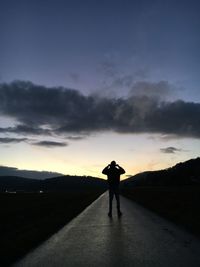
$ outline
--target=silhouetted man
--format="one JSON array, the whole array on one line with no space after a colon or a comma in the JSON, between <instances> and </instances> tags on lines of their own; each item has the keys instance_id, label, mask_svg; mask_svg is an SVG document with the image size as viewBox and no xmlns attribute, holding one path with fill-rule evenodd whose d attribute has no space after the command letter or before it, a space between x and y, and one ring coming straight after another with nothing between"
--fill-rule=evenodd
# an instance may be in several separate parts
<instances>
[{"instance_id":1,"label":"silhouetted man","mask_svg":"<svg viewBox=\"0 0 200 267\"><path fill-rule=\"evenodd\" d=\"M118 216L121 216L122 214L120 210L120 204L119 191L120 175L125 173L125 170L117 164L115 163L117 162L113 161L108 166L103 169L102 173L106 175L107 175L108 179L109 191L109 211L108 216L111 217L112 217L112 201L115 194L117 205Z\"/></svg>"}]
</instances>

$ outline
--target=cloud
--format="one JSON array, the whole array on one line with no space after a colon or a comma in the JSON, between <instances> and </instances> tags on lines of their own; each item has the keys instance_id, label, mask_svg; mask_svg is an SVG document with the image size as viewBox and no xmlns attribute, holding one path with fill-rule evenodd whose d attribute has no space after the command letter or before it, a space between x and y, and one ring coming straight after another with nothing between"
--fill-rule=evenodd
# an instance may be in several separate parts
<instances>
[{"instance_id":1,"label":"cloud","mask_svg":"<svg viewBox=\"0 0 200 267\"><path fill-rule=\"evenodd\" d=\"M179 149L175 147L167 147L165 148L161 148L160 150L162 153L173 154L177 152L181 152L182 150L183 149Z\"/></svg>"},{"instance_id":2,"label":"cloud","mask_svg":"<svg viewBox=\"0 0 200 267\"><path fill-rule=\"evenodd\" d=\"M86 138L85 136L70 136L66 137L66 139L74 141L77 141L82 140Z\"/></svg>"},{"instance_id":3,"label":"cloud","mask_svg":"<svg viewBox=\"0 0 200 267\"><path fill-rule=\"evenodd\" d=\"M32 135L51 135L51 131L50 130L37 127L33 127L28 125L26 125L21 124L14 127L10 127L0 128L0 133L13 133L25 135L27 134Z\"/></svg>"},{"instance_id":4,"label":"cloud","mask_svg":"<svg viewBox=\"0 0 200 267\"><path fill-rule=\"evenodd\" d=\"M99 64L98 71L102 72L107 78L114 78L118 76L119 74L119 70L118 68L119 64L117 64L117 56L113 54L107 54L102 62Z\"/></svg>"},{"instance_id":5,"label":"cloud","mask_svg":"<svg viewBox=\"0 0 200 267\"><path fill-rule=\"evenodd\" d=\"M70 72L69 77L73 82L79 82L80 80L80 74L76 73L71 73Z\"/></svg>"},{"instance_id":6,"label":"cloud","mask_svg":"<svg viewBox=\"0 0 200 267\"><path fill-rule=\"evenodd\" d=\"M129 94L133 96L146 96L152 98L162 99L162 100L167 98L171 95L173 90L172 85L170 85L167 81L153 82L140 81L133 84Z\"/></svg>"},{"instance_id":7,"label":"cloud","mask_svg":"<svg viewBox=\"0 0 200 267\"><path fill-rule=\"evenodd\" d=\"M23 134L65 135L66 139L68 135L81 136L85 136L94 132L111 131L121 133L157 133L165 136L188 137L200 138L200 103L187 102L179 100L174 102L164 101L158 96L165 95L170 89L170 85L164 81L156 84L146 83L142 94L136 90L126 98L113 98L99 97L92 95L86 96L75 90L59 87L49 88L33 84L29 82L22 82L19 81L8 84L0 84L0 116L9 116L15 119L18 125L16 127L0 128L0 132L7 131ZM40 144L45 146L45 142ZM155 91L151 88L154 87Z\"/></svg>"},{"instance_id":8,"label":"cloud","mask_svg":"<svg viewBox=\"0 0 200 267\"><path fill-rule=\"evenodd\" d=\"M0 167L0 176L19 176L28 178L39 179L50 178L59 176L63 175L63 174L55 172L40 171L28 170L21 170L15 167L1 166Z\"/></svg>"},{"instance_id":9,"label":"cloud","mask_svg":"<svg viewBox=\"0 0 200 267\"><path fill-rule=\"evenodd\" d=\"M38 141L40 142L35 142L31 144L34 145L48 147L52 148L53 147L63 147L67 146L67 143L61 142L47 141Z\"/></svg>"},{"instance_id":10,"label":"cloud","mask_svg":"<svg viewBox=\"0 0 200 267\"><path fill-rule=\"evenodd\" d=\"M29 140L26 138L14 138L4 137L0 137L0 143L7 143L5 144L10 143L17 143Z\"/></svg>"}]
</instances>

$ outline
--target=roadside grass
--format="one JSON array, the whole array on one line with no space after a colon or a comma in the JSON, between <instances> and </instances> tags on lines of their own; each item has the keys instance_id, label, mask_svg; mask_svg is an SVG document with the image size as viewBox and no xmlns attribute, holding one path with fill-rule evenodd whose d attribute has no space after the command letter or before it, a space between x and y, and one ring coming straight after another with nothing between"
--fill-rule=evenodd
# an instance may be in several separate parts
<instances>
[{"instance_id":1,"label":"roadside grass","mask_svg":"<svg viewBox=\"0 0 200 267\"><path fill-rule=\"evenodd\" d=\"M22 193L12 194L0 193L0 212L1 216L0 225L0 266L8 266L23 256L57 231L82 211L104 192L102 190L93 190L86 192L56 193Z\"/></svg>"},{"instance_id":2,"label":"roadside grass","mask_svg":"<svg viewBox=\"0 0 200 267\"><path fill-rule=\"evenodd\" d=\"M148 186L148 187L139 186L137 187L125 187L121 189L121 194L126 197L136 202L166 218L183 227L197 236L200 237L200 186L196 186L162 187L155 186L153 187Z\"/></svg>"}]
</instances>

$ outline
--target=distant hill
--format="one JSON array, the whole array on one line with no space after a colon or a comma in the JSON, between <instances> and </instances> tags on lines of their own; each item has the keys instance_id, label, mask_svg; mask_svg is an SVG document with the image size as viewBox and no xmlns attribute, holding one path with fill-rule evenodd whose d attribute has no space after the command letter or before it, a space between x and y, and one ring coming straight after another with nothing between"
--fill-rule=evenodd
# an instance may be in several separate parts
<instances>
[{"instance_id":1,"label":"distant hill","mask_svg":"<svg viewBox=\"0 0 200 267\"><path fill-rule=\"evenodd\" d=\"M56 172L43 171L27 170L19 169L15 167L4 166L0 166L0 176L7 176L24 177L34 179L43 179L56 177L61 176L65 175L64 174Z\"/></svg>"},{"instance_id":2,"label":"distant hill","mask_svg":"<svg viewBox=\"0 0 200 267\"><path fill-rule=\"evenodd\" d=\"M96 189L106 189L106 181L102 179L92 177L84 176L72 176L66 175L68 176L61 176L53 178L50 178L42 180L26 178L14 176L0 176L0 192L6 192L4 191L15 192L37 192L41 191L48 192L56 192L60 191L65 192L80 191Z\"/></svg>"},{"instance_id":3,"label":"distant hill","mask_svg":"<svg viewBox=\"0 0 200 267\"><path fill-rule=\"evenodd\" d=\"M192 185L199 184L200 186L200 159L198 156L198 158L179 163L172 167L167 169L155 171L149 171L141 173L138 174L127 179L121 182L122 186L166 186L187 185Z\"/></svg>"}]
</instances>

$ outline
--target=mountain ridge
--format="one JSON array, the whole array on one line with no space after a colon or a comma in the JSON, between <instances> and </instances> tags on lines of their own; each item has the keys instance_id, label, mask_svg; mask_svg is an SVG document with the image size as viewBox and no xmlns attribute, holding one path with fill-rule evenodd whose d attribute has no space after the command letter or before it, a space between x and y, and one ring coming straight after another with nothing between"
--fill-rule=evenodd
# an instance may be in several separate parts
<instances>
[{"instance_id":1,"label":"mountain ridge","mask_svg":"<svg viewBox=\"0 0 200 267\"><path fill-rule=\"evenodd\" d=\"M124 186L166 186L187 185L191 185L200 184L200 157L196 157L198 158L188 160L184 162L177 163L177 164L169 168L161 170L151 171L147 171L137 174L126 179L120 183Z\"/></svg>"},{"instance_id":2,"label":"mountain ridge","mask_svg":"<svg viewBox=\"0 0 200 267\"><path fill-rule=\"evenodd\" d=\"M40 192L38 191L46 192L69 191L81 191L87 189L106 188L106 181L102 179L88 176L77 176L63 175L65 176L60 176L52 178L42 179L32 179L23 177L15 176L0 176L0 192L4 192L8 191L13 192L19 191L17 192L36 192L34 191Z\"/></svg>"},{"instance_id":3,"label":"mountain ridge","mask_svg":"<svg viewBox=\"0 0 200 267\"><path fill-rule=\"evenodd\" d=\"M89 176L80 176L64 175L51 178L41 179L36 179L28 178L17 176L0 176L0 192L13 191L24 191L28 192L37 191L51 192L64 191L81 191L87 189L91 189L89 190L100 188L106 189L107 185L107 181L103 179ZM171 167L166 169L153 171L147 171L137 174L126 179L121 182L121 186L168 186L191 185L200 185L200 157L197 158L178 163Z\"/></svg>"}]
</instances>

